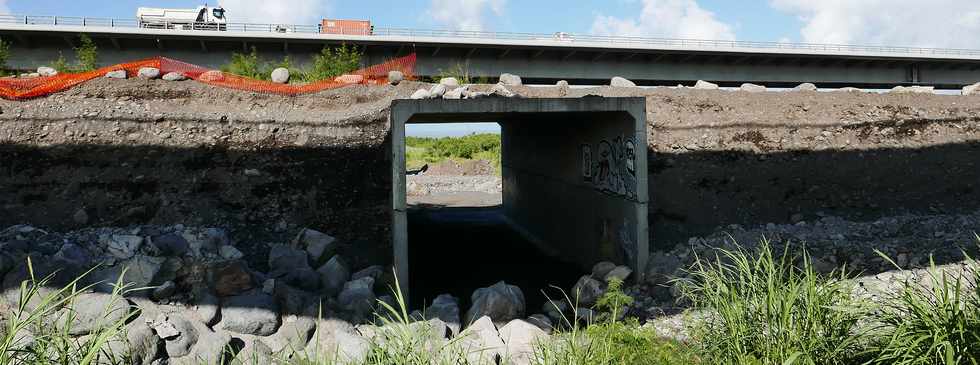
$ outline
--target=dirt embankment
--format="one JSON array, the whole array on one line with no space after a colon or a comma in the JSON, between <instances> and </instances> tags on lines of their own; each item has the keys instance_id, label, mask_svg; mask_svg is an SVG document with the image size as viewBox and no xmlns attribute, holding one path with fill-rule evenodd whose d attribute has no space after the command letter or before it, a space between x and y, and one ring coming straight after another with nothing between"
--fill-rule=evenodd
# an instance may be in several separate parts
<instances>
[{"instance_id":1,"label":"dirt embankment","mask_svg":"<svg viewBox=\"0 0 980 365\"><path fill-rule=\"evenodd\" d=\"M389 239L389 173L387 109L392 99L410 95L420 84L407 82L397 87L350 87L299 97L282 97L219 89L188 82L96 80L61 94L25 102L0 102L0 226L25 223L59 229L144 223L228 226L239 242L280 239L277 235L299 226L309 226L334 234L353 244L386 252ZM811 218L820 213L864 221L900 213L974 211L980 208L980 157L980 97L849 93L775 92L752 94L743 92L603 87L567 90L567 98L589 95L646 97L648 102L651 209L651 232L655 247L683 241L729 224L758 225ZM526 97L565 97L558 88L513 88ZM267 232L255 227L277 227L282 232Z\"/></svg>"}]
</instances>

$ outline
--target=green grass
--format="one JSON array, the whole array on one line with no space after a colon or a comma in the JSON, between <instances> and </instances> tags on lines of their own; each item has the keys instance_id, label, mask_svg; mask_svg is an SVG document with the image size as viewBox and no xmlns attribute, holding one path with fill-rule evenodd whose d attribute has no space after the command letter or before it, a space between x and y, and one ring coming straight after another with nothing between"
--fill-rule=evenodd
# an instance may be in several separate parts
<instances>
[{"instance_id":1,"label":"green grass","mask_svg":"<svg viewBox=\"0 0 980 365\"><path fill-rule=\"evenodd\" d=\"M269 81L273 70L277 68L285 68L289 70L291 82L313 82L333 78L357 70L360 66L363 55L357 48L352 46L343 45L339 47L324 47L313 59L311 64L306 67L296 67L292 59L288 56L277 62L271 62L264 59L254 46L249 53L233 53L230 62L220 67L223 72L259 80Z\"/></svg>"},{"instance_id":2,"label":"green grass","mask_svg":"<svg viewBox=\"0 0 980 365\"><path fill-rule=\"evenodd\" d=\"M406 168L415 170L425 164L439 163L448 160L485 160L491 163L498 175L500 174L501 164L501 140L499 134L484 133L486 134L473 134L461 137L445 137L439 138L417 137L406 137Z\"/></svg>"}]
</instances>

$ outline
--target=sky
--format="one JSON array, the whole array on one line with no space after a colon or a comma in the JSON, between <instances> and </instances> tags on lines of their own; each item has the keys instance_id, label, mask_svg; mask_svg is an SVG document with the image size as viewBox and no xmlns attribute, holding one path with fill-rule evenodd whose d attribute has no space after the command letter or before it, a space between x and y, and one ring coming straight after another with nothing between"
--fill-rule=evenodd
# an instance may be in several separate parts
<instances>
[{"instance_id":1,"label":"sky","mask_svg":"<svg viewBox=\"0 0 980 365\"><path fill-rule=\"evenodd\" d=\"M980 49L980 0L609 0L593 1L571 0L403 0L396 1L352 0L208 0L212 6L218 2L226 9L230 22L305 24L316 24L321 18L370 20L375 26L424 29L452 29L553 34L557 32L584 34L725 40L820 43ZM0 0L0 13L125 18L135 17L136 7L192 8L203 4L205 0ZM493 126L481 125L476 131L492 130ZM439 128L424 130L423 134L438 133ZM452 129L454 135L471 129Z\"/></svg>"}]
</instances>

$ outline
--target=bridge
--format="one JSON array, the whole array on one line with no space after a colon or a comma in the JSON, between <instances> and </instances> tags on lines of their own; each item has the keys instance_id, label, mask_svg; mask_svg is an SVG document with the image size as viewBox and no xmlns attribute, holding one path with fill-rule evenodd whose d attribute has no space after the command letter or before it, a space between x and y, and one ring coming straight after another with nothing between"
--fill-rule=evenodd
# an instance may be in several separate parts
<instances>
[{"instance_id":1,"label":"bridge","mask_svg":"<svg viewBox=\"0 0 980 365\"><path fill-rule=\"evenodd\" d=\"M364 64L372 64L414 52L418 55L417 72L418 76L437 76L454 68L463 69L471 78L486 78L491 81L504 72L521 75L527 83L551 84L559 80L585 85L605 84L614 76L623 76L641 85L690 85L699 80L711 81L724 86L735 86L748 82L774 87L791 87L803 82L811 82L823 87L890 88L897 85L923 85L946 89L956 89L980 80L980 50L734 41L601 36L580 34L550 34L423 30L375 27L371 35L321 34L317 25L251 24L228 24L227 31L150 29L141 27L136 19L118 19L44 16L0 15L0 36L11 43L12 58L7 63L12 68L29 69L52 62L61 54L69 58L80 34L86 34L97 43L101 62L108 64L161 55L216 68L228 61L232 53L250 51L253 47L271 62L289 55L297 65L305 65L323 46L345 44L359 47L365 54Z\"/></svg>"}]
</instances>

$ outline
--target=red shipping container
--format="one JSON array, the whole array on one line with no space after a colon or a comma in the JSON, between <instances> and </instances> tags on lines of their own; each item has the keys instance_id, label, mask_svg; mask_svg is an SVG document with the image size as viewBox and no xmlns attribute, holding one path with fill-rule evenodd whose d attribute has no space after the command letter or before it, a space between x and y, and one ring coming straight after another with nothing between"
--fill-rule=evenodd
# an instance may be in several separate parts
<instances>
[{"instance_id":1,"label":"red shipping container","mask_svg":"<svg viewBox=\"0 0 980 365\"><path fill-rule=\"evenodd\" d=\"M323 34L363 35L371 35L373 31L370 21L354 20L343 20L323 19L321 24L320 31Z\"/></svg>"}]
</instances>

